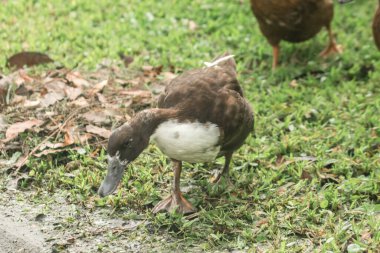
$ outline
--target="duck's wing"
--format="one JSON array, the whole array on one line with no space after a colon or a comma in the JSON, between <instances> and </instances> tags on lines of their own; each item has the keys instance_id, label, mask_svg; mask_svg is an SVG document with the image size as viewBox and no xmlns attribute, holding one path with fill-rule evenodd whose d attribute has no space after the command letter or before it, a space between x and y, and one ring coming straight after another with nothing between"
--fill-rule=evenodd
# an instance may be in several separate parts
<instances>
[{"instance_id":1,"label":"duck's wing","mask_svg":"<svg viewBox=\"0 0 380 253\"><path fill-rule=\"evenodd\" d=\"M243 93L236 76L235 63L232 58L213 66L208 67L187 72L174 79L167 87L165 92L161 95L158 105L162 108L175 108L177 111L177 118L181 121L197 121L201 123L211 123L215 124L219 127L221 134L220 140L221 152L231 152L241 146L248 135L253 131L254 121L253 113L250 105L247 100L243 97Z\"/></svg>"},{"instance_id":2,"label":"duck's wing","mask_svg":"<svg viewBox=\"0 0 380 253\"><path fill-rule=\"evenodd\" d=\"M185 72L172 80L166 87L164 92L160 96L158 100L158 108L167 108L174 107L188 100L192 101L195 103L200 96L203 101L202 97L207 96L222 89L234 90L243 96L243 93L236 76L236 63L232 57L219 62L216 62L225 56L227 55L222 55L209 64L217 63L214 65Z\"/></svg>"}]
</instances>

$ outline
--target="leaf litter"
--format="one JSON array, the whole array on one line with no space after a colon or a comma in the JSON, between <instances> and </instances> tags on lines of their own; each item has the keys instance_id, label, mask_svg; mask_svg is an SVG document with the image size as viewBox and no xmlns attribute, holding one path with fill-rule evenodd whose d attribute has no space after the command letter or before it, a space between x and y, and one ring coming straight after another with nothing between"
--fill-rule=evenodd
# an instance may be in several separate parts
<instances>
[{"instance_id":1,"label":"leaf litter","mask_svg":"<svg viewBox=\"0 0 380 253\"><path fill-rule=\"evenodd\" d=\"M69 150L81 149L85 145L102 145L110 135L113 127L120 125L129 119L137 111L153 105L158 94L157 90L163 90L164 85L174 78L176 74L169 72L162 72L163 67L144 66L141 70L121 69L116 67L112 68L102 68L95 72L89 73L64 68L47 71L37 75L31 75L27 69L21 69L1 77L0 82L0 127L0 144L5 153L5 157L11 157L15 152L19 152L17 159L13 159L11 163L7 163L8 167L13 167L15 174L32 156L39 157L55 154ZM20 136L24 131L29 131L40 140L34 147L29 147L32 142L30 135Z\"/></svg>"}]
</instances>

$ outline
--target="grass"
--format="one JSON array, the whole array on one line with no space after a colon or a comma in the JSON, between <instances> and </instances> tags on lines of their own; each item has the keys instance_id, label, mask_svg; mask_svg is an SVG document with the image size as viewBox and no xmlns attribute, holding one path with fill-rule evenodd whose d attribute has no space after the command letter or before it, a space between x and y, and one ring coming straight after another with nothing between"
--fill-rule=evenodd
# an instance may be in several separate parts
<instances>
[{"instance_id":1,"label":"grass","mask_svg":"<svg viewBox=\"0 0 380 253\"><path fill-rule=\"evenodd\" d=\"M94 205L98 208L110 207L125 220L146 219L151 225L141 227L127 236L132 237L142 234L154 241L156 236L164 234L172 238L163 243L156 241L162 250L202 250L209 251L238 249L253 252L259 251L280 252L342 252L357 247L377 253L380 243L380 158L379 154L380 134L379 112L380 108L380 53L375 48L371 35L371 17L377 3L373 1L357 1L353 4L336 7L333 28L338 40L345 48L345 54L324 60L317 57L327 42L326 32L322 32L314 39L298 45L283 43L279 70L271 71L271 49L260 33L246 1L161 1L103 1L96 3L84 1L5 1L0 10L0 49L3 54L0 59L0 65L4 65L6 57L21 50L33 50L46 52L53 58L66 66L95 71L98 64L108 59L119 65L118 51L134 57L132 68L139 68L144 65L163 65L166 70L173 66L178 71L199 67L202 63L225 51L233 52L238 62L239 79L255 111L256 117L255 137L248 138L245 145L234 155L231 177L234 188L215 189L209 182L210 168L221 166L223 158L213 164L185 164L181 187L190 187L186 197L199 209L198 217L191 220L176 214L151 215L150 209L171 189L172 173L168 159L153 145L140 156L126 172L121 187L116 195L103 199L96 196L96 191L103 177L106 164L106 152L102 149L96 159L87 155L95 150L91 147L85 147L86 153L80 155L75 150L64 156L30 160L28 174L34 179L33 185L25 184L26 188L36 192L36 199L44 192L60 192L76 205ZM38 136L24 135L22 139L30 141L31 146L39 142ZM189 29L189 21L197 23L197 30ZM72 167L64 165L80 160L80 165Z\"/></svg>"}]
</instances>

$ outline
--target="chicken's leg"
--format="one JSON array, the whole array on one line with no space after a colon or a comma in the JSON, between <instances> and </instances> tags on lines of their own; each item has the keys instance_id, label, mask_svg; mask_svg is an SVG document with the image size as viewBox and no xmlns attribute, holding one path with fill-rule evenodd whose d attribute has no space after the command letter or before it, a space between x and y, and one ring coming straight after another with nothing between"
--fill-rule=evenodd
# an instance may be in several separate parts
<instances>
[{"instance_id":1,"label":"chicken's leg","mask_svg":"<svg viewBox=\"0 0 380 253\"><path fill-rule=\"evenodd\" d=\"M336 43L332 30L330 26L325 27L327 28L329 39L329 43L328 45L320 54L321 57L326 57L330 55L335 53L339 53L339 54L343 52L343 50L342 46Z\"/></svg>"},{"instance_id":2,"label":"chicken's leg","mask_svg":"<svg viewBox=\"0 0 380 253\"><path fill-rule=\"evenodd\" d=\"M279 45L274 45L273 48L273 55L272 70L275 70L277 68L278 62L279 57L280 49Z\"/></svg>"}]
</instances>

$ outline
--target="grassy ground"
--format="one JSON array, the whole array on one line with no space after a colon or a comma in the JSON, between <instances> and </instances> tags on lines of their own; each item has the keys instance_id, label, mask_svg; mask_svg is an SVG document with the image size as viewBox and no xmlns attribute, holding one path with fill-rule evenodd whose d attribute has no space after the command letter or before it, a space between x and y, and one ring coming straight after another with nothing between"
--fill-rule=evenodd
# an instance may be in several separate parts
<instances>
[{"instance_id":1,"label":"grassy ground","mask_svg":"<svg viewBox=\"0 0 380 253\"><path fill-rule=\"evenodd\" d=\"M127 238L142 238L162 250L242 250L280 252L341 252L360 248L369 252L378 252L380 241L380 122L379 118L380 104L380 53L375 48L371 35L371 17L377 1L357 1L353 4L336 7L333 29L345 50L343 55L324 60L317 57L327 43L326 33L322 32L313 40L297 45L283 43L279 70L271 71L271 49L260 33L250 10L248 1L150 1L84 1L4 1L0 10L0 65L4 65L6 57L23 49L46 52L54 59L69 67L91 70L106 59L119 64L118 51L134 57L132 68L139 68L144 65L163 65L166 70L172 67L177 71L200 67L202 63L227 50L236 55L240 81L256 113L256 132L234 156L231 177L234 187L215 189L209 182L211 168L222 166L222 158L214 164L186 164L181 182L189 199L200 211L192 221L179 215L167 214L152 215L150 210L170 189L172 174L168 161L153 144L134 163L124 175L122 186L116 195L103 199L96 196L96 190L103 176L106 162L104 149L96 159L73 151L66 157L34 158L28 163L29 173L36 181L25 188L33 191L35 200L44 203L50 202L43 192L63 194L71 204L113 209L111 216L118 216L126 220L146 220L148 224L126 234ZM75 176L67 176L65 163L80 160L82 165L73 172ZM23 135L32 146L39 142L31 136ZM98 249L108 252L107 246L100 243ZM85 147L89 153L94 152L95 147ZM162 239L159 235L166 235L164 243ZM3 153L4 158L13 155Z\"/></svg>"}]
</instances>

